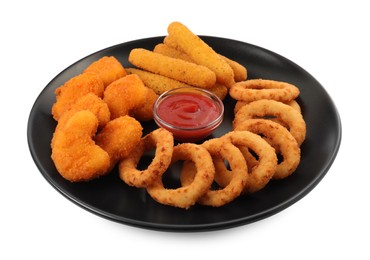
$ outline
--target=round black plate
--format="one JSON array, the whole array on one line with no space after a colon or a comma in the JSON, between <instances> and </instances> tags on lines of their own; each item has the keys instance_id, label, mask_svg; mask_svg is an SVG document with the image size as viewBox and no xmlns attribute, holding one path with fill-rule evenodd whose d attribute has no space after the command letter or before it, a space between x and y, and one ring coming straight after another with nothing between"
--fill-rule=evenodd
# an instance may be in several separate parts
<instances>
[{"instance_id":1,"label":"round black plate","mask_svg":"<svg viewBox=\"0 0 370 260\"><path fill-rule=\"evenodd\" d=\"M49 183L67 198L85 209L105 218L125 224L151 229L173 231L193 231L212 230L232 227L253 222L272 215L288 207L300 199L313 189L325 175L334 161L340 145L341 137L341 125L339 116L335 106L328 94L318 81L303 69L289 60L268 50L243 42L221 38L205 36L200 36L218 52L241 63L248 68L248 78L259 78L279 80L289 82L298 86L301 91L298 101L301 106L307 125L307 138L301 147L302 151L302 159L299 167L293 175L284 180L272 181L261 191L249 196L241 196L228 205L218 208L197 205L187 210L162 205L152 200L145 190L130 187L120 180L116 169L105 177L86 183L71 183L62 178L57 171L50 157L51 153L50 143L56 124L51 115L51 107L55 100L54 90L70 78L78 74L92 62L104 56L113 55L125 66L130 66L127 60L130 50L137 47L152 49L157 43L162 42L163 37L155 37L133 41L113 46L90 55L78 61L59 74L45 87L36 100L30 113L27 132L30 151L35 162L40 171ZM219 129L214 133L214 137L219 136L231 130L234 101L228 98L225 102L225 120ZM146 132L156 128L155 123L151 122L143 125Z\"/></svg>"}]
</instances>

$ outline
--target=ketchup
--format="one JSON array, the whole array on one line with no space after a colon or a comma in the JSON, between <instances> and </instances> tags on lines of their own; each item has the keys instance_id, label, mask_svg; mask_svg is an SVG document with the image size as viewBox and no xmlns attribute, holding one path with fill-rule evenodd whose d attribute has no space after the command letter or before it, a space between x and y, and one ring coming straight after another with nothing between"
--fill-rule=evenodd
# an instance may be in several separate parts
<instances>
[{"instance_id":1,"label":"ketchup","mask_svg":"<svg viewBox=\"0 0 370 260\"><path fill-rule=\"evenodd\" d=\"M221 102L203 94L188 92L179 92L171 95L165 96L159 101L155 110L155 118L158 125L165 128L173 133L175 138L180 141L198 141L210 135L213 130L220 125L222 121L223 111L223 107Z\"/></svg>"}]
</instances>

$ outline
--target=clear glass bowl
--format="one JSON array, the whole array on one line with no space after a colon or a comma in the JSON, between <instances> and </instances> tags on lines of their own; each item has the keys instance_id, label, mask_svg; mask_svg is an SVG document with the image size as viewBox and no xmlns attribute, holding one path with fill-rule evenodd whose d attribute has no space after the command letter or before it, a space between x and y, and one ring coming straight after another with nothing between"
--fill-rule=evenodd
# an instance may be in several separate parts
<instances>
[{"instance_id":1,"label":"clear glass bowl","mask_svg":"<svg viewBox=\"0 0 370 260\"><path fill-rule=\"evenodd\" d=\"M159 96L154 105L153 112L155 121L158 126L166 129L173 133L175 140L182 142L197 142L203 140L208 136L222 123L224 115L224 106L222 101L213 93L204 89L193 87L179 87L181 88L172 89L165 92ZM183 118L186 122L182 122ZM168 106L171 101L170 107Z\"/></svg>"}]
</instances>

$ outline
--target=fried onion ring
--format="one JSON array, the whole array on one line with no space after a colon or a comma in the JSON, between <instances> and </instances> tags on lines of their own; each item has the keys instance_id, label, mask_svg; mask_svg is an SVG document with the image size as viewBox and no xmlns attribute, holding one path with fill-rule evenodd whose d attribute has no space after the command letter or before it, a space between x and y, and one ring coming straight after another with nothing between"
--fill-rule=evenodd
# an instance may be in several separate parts
<instances>
[{"instance_id":1,"label":"fried onion ring","mask_svg":"<svg viewBox=\"0 0 370 260\"><path fill-rule=\"evenodd\" d=\"M154 180L162 176L162 175L170 165L173 151L174 141L172 133L167 130L162 128L159 128L143 137L135 150L133 150L129 156L122 160L119 164L119 174L121 179L128 185L143 188L148 186L153 183ZM141 158L145 152L150 150L156 148L155 154L154 158L148 167L144 170L138 170L137 166Z\"/></svg>"},{"instance_id":2,"label":"fried onion ring","mask_svg":"<svg viewBox=\"0 0 370 260\"><path fill-rule=\"evenodd\" d=\"M287 177L293 173L296 169L300 161L300 149L297 142L287 129L279 124L274 122L270 120L258 119L251 119L242 122L235 130L245 130L250 131L257 134L260 134L266 137L268 142L275 148L276 152L278 152L282 155L283 159L278 165L276 171L273 176L274 179L282 179Z\"/></svg>"},{"instance_id":3,"label":"fried onion ring","mask_svg":"<svg viewBox=\"0 0 370 260\"><path fill-rule=\"evenodd\" d=\"M187 209L195 204L198 200L209 188L213 181L214 177L215 171L211 156L205 148L199 145L191 143L182 143L174 147L172 159L172 164L180 160L190 160L194 162L197 170L193 182L187 186L181 187L174 189L166 189L162 182L162 178L157 178L151 186L147 187L147 191L152 198L161 204L173 206Z\"/></svg>"},{"instance_id":4,"label":"fried onion ring","mask_svg":"<svg viewBox=\"0 0 370 260\"><path fill-rule=\"evenodd\" d=\"M300 113L302 112L301 109L300 105L299 104L296 100L291 100L293 101L290 101L284 104L286 104L290 106L296 110ZM239 110L240 108L249 103L251 102L243 101L237 101L234 108L234 114L236 114Z\"/></svg>"},{"instance_id":5,"label":"fried onion ring","mask_svg":"<svg viewBox=\"0 0 370 260\"><path fill-rule=\"evenodd\" d=\"M227 185L221 189L213 190L209 189L198 201L199 204L216 207L219 207L231 202L241 194L245 186L248 179L248 171L246 161L238 148L229 142L225 142L221 139L215 138L217 139L212 139L202 144L210 153L215 164L215 176L217 176L219 169L223 169L220 165L221 163L224 167L224 159L229 162L232 173L232 177ZM188 161L184 165L182 170L180 179L183 186L187 186L193 181L195 173L195 168L193 163ZM215 163L216 159L218 163Z\"/></svg>"},{"instance_id":6,"label":"fried onion ring","mask_svg":"<svg viewBox=\"0 0 370 260\"><path fill-rule=\"evenodd\" d=\"M262 189L270 180L273 176L276 171L277 165L277 156L274 148L267 143L263 138L258 135L248 131L233 131L228 133L221 138L225 139L229 141L233 144L237 146L243 146L247 147L256 153L259 159L258 165L253 168L250 173L247 184L245 186L244 193L251 193L256 192Z\"/></svg>"},{"instance_id":7,"label":"fried onion ring","mask_svg":"<svg viewBox=\"0 0 370 260\"><path fill-rule=\"evenodd\" d=\"M305 139L306 135L306 124L302 116L303 115L290 106L278 101L270 100L259 100L250 103L242 107L236 114L233 123L233 128L236 129L240 123L248 119L258 118L262 118L270 116L276 117L288 126L290 132L297 141L298 145L301 145Z\"/></svg>"},{"instance_id":8,"label":"fried onion ring","mask_svg":"<svg viewBox=\"0 0 370 260\"><path fill-rule=\"evenodd\" d=\"M216 171L215 178L215 182L221 187L226 187L230 182L232 178L232 172L227 169L223 160L219 158L214 158L214 163ZM247 165L247 170L249 174L253 168L259 163L258 159L253 155L247 147L242 146L238 146L239 149L243 156L245 160Z\"/></svg>"},{"instance_id":9,"label":"fried onion ring","mask_svg":"<svg viewBox=\"0 0 370 260\"><path fill-rule=\"evenodd\" d=\"M229 92L230 96L235 99L250 102L262 99L271 99L282 102L288 102L296 98L300 93L299 89L295 86L289 83L280 81L260 79L253 79L249 80L238 82L232 85Z\"/></svg>"}]
</instances>

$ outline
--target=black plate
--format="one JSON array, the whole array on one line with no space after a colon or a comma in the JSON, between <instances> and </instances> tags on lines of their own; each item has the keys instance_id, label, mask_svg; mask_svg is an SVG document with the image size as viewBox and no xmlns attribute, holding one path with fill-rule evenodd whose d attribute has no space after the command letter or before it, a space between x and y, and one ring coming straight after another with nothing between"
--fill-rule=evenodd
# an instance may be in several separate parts
<instances>
[{"instance_id":1,"label":"black plate","mask_svg":"<svg viewBox=\"0 0 370 260\"><path fill-rule=\"evenodd\" d=\"M262 190L252 195L239 197L234 202L220 208L215 208L197 205L188 210L180 209L159 204L151 199L145 190L130 187L120 180L116 170L104 177L87 183L71 183L63 179L58 173L50 157L51 152L50 143L56 123L51 116L51 107L55 100L54 90L63 83L79 73L92 62L106 55L113 55L125 66L129 66L127 59L129 53L132 48L140 47L150 49L163 40L161 36L133 41L110 47L83 58L66 69L54 78L39 95L30 113L27 132L30 151L37 166L47 181L63 195L84 209L111 220L130 225L159 230L176 231L191 231L212 230L232 227L253 222L270 216L288 207L300 199L313 189L325 175L334 161L340 145L341 137L341 125L339 116L334 104L328 94L318 81L303 69L289 60L275 53L253 45L238 41L216 37L202 36L204 40L218 52L245 65L248 69L248 78L262 78L286 81L298 86L301 91L298 101L302 107L303 115L307 124L307 138L302 147L302 159L299 167L294 174L285 180L277 181L272 181ZM225 99L225 119L221 127L215 132L214 136L219 136L231 130L231 124L234 102L230 99ZM147 132L155 128L155 123L143 124Z\"/></svg>"}]
</instances>

